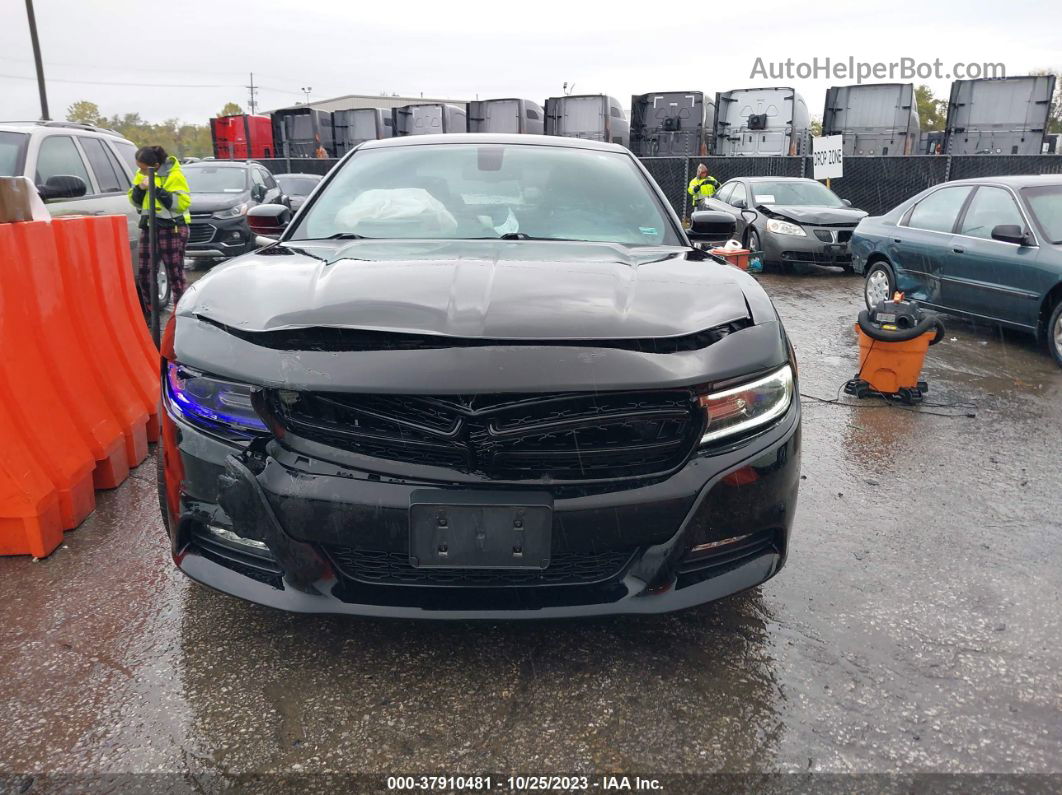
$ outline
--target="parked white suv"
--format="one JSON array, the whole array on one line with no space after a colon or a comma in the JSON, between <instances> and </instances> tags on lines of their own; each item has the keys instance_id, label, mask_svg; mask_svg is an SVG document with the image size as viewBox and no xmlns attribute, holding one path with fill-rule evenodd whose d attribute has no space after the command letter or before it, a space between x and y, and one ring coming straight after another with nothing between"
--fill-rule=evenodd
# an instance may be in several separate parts
<instances>
[{"instance_id":1,"label":"parked white suv","mask_svg":"<svg viewBox=\"0 0 1062 795\"><path fill-rule=\"evenodd\" d=\"M137 213L128 200L127 193L136 170L135 157L136 146L116 132L84 124L54 121L0 123L0 176L27 176L34 182L53 217L72 215L122 215L126 217L134 272L136 267L139 233ZM159 269L159 294L161 303L168 302L170 290L164 268Z\"/></svg>"}]
</instances>

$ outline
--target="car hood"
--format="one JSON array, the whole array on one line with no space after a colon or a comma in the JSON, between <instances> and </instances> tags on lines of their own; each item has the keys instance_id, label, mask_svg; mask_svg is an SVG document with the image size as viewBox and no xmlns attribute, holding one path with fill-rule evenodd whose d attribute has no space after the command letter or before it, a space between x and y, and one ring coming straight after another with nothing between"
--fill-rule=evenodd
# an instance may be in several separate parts
<instances>
[{"instance_id":1,"label":"car hood","mask_svg":"<svg viewBox=\"0 0 1062 795\"><path fill-rule=\"evenodd\" d=\"M221 193L192 193L190 211L195 213L204 212L215 212L229 208L239 203L249 201L250 197L249 191L244 191L240 193L229 192Z\"/></svg>"},{"instance_id":2,"label":"car hood","mask_svg":"<svg viewBox=\"0 0 1062 795\"><path fill-rule=\"evenodd\" d=\"M802 224L823 225L856 224L869 213L855 208L836 208L812 206L763 205L769 214L791 220Z\"/></svg>"},{"instance_id":3,"label":"car hood","mask_svg":"<svg viewBox=\"0 0 1062 795\"><path fill-rule=\"evenodd\" d=\"M547 340L641 339L682 336L745 319L776 320L772 306L760 287L746 273L679 247L631 249L610 244L522 241L377 241L367 240L277 244L229 262L194 284L180 304L179 316L196 317L246 333L317 327L341 328L486 339Z\"/></svg>"}]
</instances>

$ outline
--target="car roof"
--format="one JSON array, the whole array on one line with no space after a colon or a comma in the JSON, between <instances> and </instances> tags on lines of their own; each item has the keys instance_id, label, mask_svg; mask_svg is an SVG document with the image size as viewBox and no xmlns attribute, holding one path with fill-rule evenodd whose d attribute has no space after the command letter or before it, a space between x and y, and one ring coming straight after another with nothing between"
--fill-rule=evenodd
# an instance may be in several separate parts
<instances>
[{"instance_id":1,"label":"car roof","mask_svg":"<svg viewBox=\"0 0 1062 795\"><path fill-rule=\"evenodd\" d=\"M357 147L357 151L370 149L439 144L490 144L529 145L558 148L581 149L631 154L629 150L621 145L583 139L531 134L469 133L414 135L367 141Z\"/></svg>"},{"instance_id":2,"label":"car roof","mask_svg":"<svg viewBox=\"0 0 1062 795\"><path fill-rule=\"evenodd\" d=\"M944 183L948 185L971 185L992 183L1017 188L1024 187L1062 184L1062 174L1044 174L1042 175L1006 175L956 180Z\"/></svg>"},{"instance_id":3,"label":"car roof","mask_svg":"<svg viewBox=\"0 0 1062 795\"><path fill-rule=\"evenodd\" d=\"M782 177L760 176L755 176L751 177L739 177L734 179L743 179L753 183L760 182L817 182L816 180L808 178L798 177Z\"/></svg>"},{"instance_id":4,"label":"car roof","mask_svg":"<svg viewBox=\"0 0 1062 795\"><path fill-rule=\"evenodd\" d=\"M303 172L294 172L290 173L282 173L273 175L275 178L288 177L311 178L316 179L323 179L323 175Z\"/></svg>"},{"instance_id":5,"label":"car roof","mask_svg":"<svg viewBox=\"0 0 1062 795\"><path fill-rule=\"evenodd\" d=\"M74 122L48 121L37 120L39 121L14 121L0 122L0 131L30 133L37 131L49 133L68 133L72 131L97 134L121 140L127 140L122 134L110 129Z\"/></svg>"}]
</instances>

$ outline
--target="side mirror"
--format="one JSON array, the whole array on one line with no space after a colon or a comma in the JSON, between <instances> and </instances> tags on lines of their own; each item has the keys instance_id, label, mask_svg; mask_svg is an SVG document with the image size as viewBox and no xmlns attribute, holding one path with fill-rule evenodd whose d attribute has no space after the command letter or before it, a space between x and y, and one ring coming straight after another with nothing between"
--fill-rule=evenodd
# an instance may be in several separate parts
<instances>
[{"instance_id":1,"label":"side mirror","mask_svg":"<svg viewBox=\"0 0 1062 795\"><path fill-rule=\"evenodd\" d=\"M710 242L725 241L733 237L736 229L736 222L733 216L728 213L719 211L694 211L691 217L691 225L687 236L692 240L706 241Z\"/></svg>"},{"instance_id":2,"label":"side mirror","mask_svg":"<svg viewBox=\"0 0 1062 795\"><path fill-rule=\"evenodd\" d=\"M733 199L732 206L739 209L746 209L747 205L746 201L743 199Z\"/></svg>"},{"instance_id":3,"label":"side mirror","mask_svg":"<svg viewBox=\"0 0 1062 795\"><path fill-rule=\"evenodd\" d=\"M44 186L38 186L38 191L42 199L47 200L79 198L87 194L87 185L83 179L77 176L69 175L56 175L49 177Z\"/></svg>"},{"instance_id":4,"label":"side mirror","mask_svg":"<svg viewBox=\"0 0 1062 795\"><path fill-rule=\"evenodd\" d=\"M286 206L279 204L262 204L249 209L247 215L248 223L251 229L255 234L268 238L276 239L285 230L291 219L291 210Z\"/></svg>"},{"instance_id":5,"label":"side mirror","mask_svg":"<svg viewBox=\"0 0 1062 795\"><path fill-rule=\"evenodd\" d=\"M992 231L991 236L993 240L1015 244L1020 246L1028 243L1026 232L1020 225L1010 224L996 225Z\"/></svg>"},{"instance_id":6,"label":"side mirror","mask_svg":"<svg viewBox=\"0 0 1062 795\"><path fill-rule=\"evenodd\" d=\"M853 206L851 201L845 198L841 199L842 202L845 207L851 207Z\"/></svg>"}]
</instances>

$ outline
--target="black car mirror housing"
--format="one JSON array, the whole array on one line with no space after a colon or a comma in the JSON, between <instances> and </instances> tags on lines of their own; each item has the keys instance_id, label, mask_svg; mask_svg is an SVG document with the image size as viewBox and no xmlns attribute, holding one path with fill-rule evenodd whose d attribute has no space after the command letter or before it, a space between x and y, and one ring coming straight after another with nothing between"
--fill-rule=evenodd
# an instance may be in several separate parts
<instances>
[{"instance_id":1,"label":"black car mirror housing","mask_svg":"<svg viewBox=\"0 0 1062 795\"><path fill-rule=\"evenodd\" d=\"M691 218L691 225L687 235L691 240L708 241L726 241L734 236L736 228L735 218L727 212L702 210L693 212Z\"/></svg>"},{"instance_id":2,"label":"black car mirror housing","mask_svg":"<svg viewBox=\"0 0 1062 795\"><path fill-rule=\"evenodd\" d=\"M1014 224L1002 224L994 227L991 234L993 240L1015 244L1020 246L1024 245L1028 245L1029 241L1027 233L1020 225Z\"/></svg>"}]
</instances>

